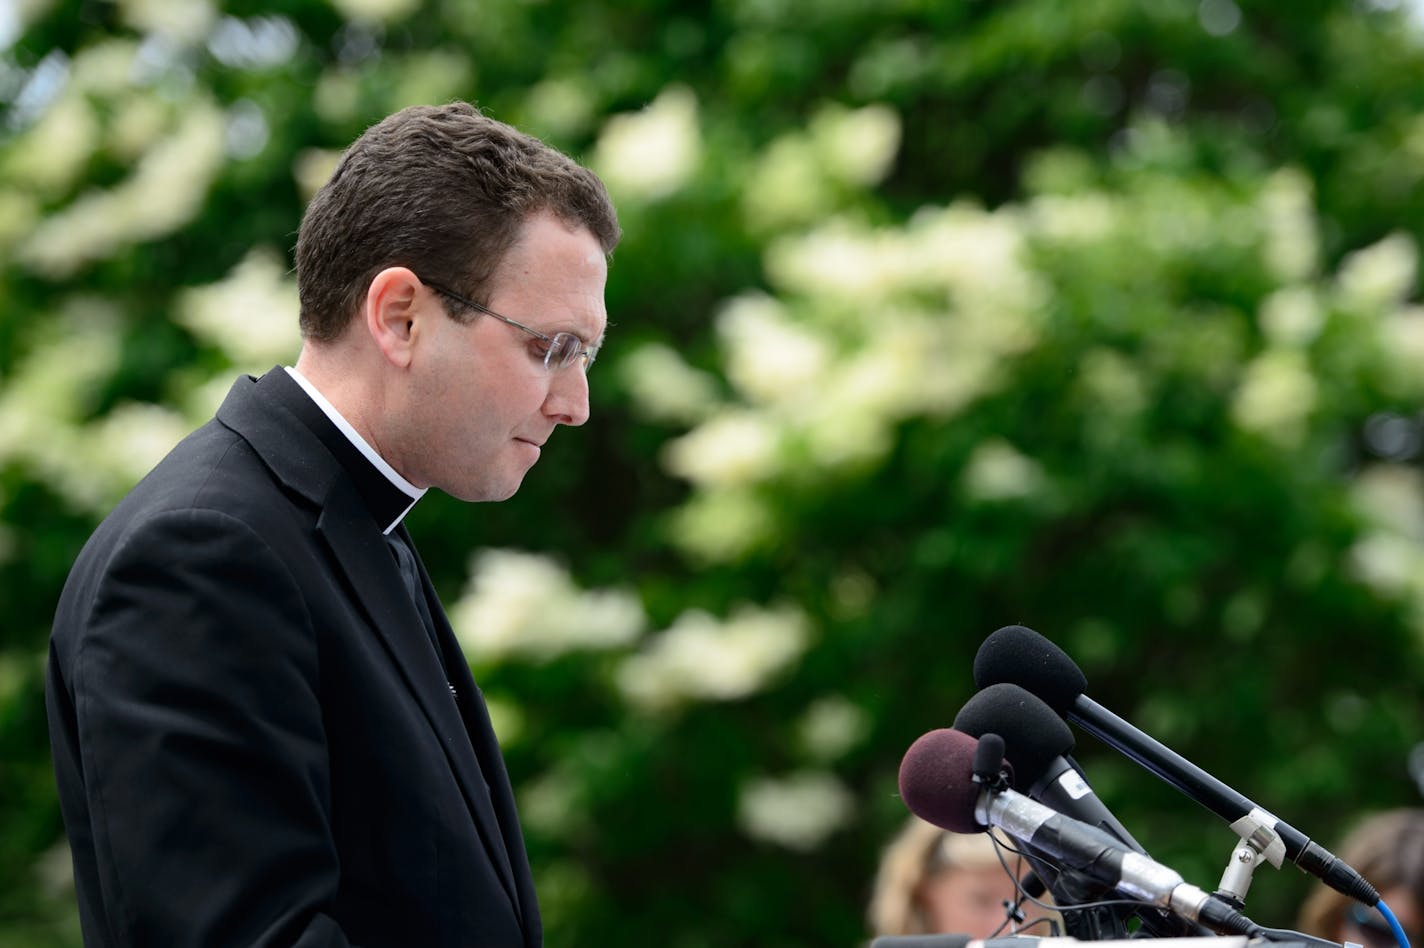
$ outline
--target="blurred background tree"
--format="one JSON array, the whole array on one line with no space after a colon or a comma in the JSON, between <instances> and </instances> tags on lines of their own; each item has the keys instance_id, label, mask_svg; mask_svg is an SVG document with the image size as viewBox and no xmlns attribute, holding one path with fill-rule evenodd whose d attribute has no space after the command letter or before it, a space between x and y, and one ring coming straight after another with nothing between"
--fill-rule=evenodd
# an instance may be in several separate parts
<instances>
[{"instance_id":1,"label":"blurred background tree","mask_svg":"<svg viewBox=\"0 0 1424 948\"><path fill-rule=\"evenodd\" d=\"M516 499L474 507L431 496L410 521L489 700L518 792L551 945L804 946L858 943L878 851L905 815L894 785L900 754L921 732L947 724L974 689L969 664L985 634L1021 622L1060 642L1085 669L1093 696L1330 846L1358 811L1420 801L1405 757L1424 737L1424 494L1419 463L1424 402L1424 313L1417 304L1418 241L1424 234L1424 29L1415 5L1389 0L892 0L728 0L724 3L383 0L18 0L0 9L0 879L0 947L79 943L45 733L41 684L49 620L70 561L98 519L181 435L208 417L233 377L296 358L292 245L303 205L361 129L403 105L466 98L595 166L613 190L627 234L609 273L611 332L593 389L594 423L554 440ZM1078 750L1099 793L1156 856L1212 889L1235 842L1227 827L1087 737ZM1308 880L1291 869L1259 877L1247 908L1263 924L1289 926Z\"/></svg>"}]
</instances>

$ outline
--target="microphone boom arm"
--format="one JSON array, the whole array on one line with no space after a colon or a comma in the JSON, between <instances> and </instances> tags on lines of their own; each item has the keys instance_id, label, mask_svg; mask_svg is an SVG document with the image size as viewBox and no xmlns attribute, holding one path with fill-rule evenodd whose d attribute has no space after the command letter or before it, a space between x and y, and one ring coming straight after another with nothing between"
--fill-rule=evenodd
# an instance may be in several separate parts
<instances>
[{"instance_id":1,"label":"microphone boom arm","mask_svg":"<svg viewBox=\"0 0 1424 948\"><path fill-rule=\"evenodd\" d=\"M1256 827L1264 828L1267 824L1281 846L1281 852L1300 868L1341 892L1372 907L1379 901L1379 894L1346 864L1287 823L1283 822L1202 769L1117 716L1084 694L1078 694L1064 716L1071 722L1113 747L1189 797L1197 801L1237 828L1237 823L1254 816ZM1263 853L1275 865L1274 846L1268 845ZM1248 830L1254 837L1255 827Z\"/></svg>"}]
</instances>

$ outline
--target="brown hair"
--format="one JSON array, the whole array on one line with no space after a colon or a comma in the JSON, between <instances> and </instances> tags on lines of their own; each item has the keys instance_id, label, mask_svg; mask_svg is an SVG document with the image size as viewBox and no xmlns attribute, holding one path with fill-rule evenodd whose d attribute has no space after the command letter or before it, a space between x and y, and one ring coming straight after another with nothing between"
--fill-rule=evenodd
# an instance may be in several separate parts
<instances>
[{"instance_id":1,"label":"brown hair","mask_svg":"<svg viewBox=\"0 0 1424 948\"><path fill-rule=\"evenodd\" d=\"M531 214L548 210L572 226L586 226L608 255L622 236L613 207L600 178L558 151L508 125L485 116L466 102L439 106L415 106L398 111L365 131L346 151L329 181L315 194L302 219L295 253L303 337L324 342L339 338L361 305L372 277L388 266L407 266L431 280L453 286L482 303L489 280ZM447 312L457 319L457 309L447 305Z\"/></svg>"},{"instance_id":2,"label":"brown hair","mask_svg":"<svg viewBox=\"0 0 1424 948\"><path fill-rule=\"evenodd\" d=\"M1379 812L1365 819L1347 835L1338 852L1339 857L1357 871L1380 892L1399 887L1406 889L1417 905L1424 906L1424 808L1403 808ZM1304 932L1338 942L1351 899L1319 883L1301 908L1298 926Z\"/></svg>"}]
</instances>

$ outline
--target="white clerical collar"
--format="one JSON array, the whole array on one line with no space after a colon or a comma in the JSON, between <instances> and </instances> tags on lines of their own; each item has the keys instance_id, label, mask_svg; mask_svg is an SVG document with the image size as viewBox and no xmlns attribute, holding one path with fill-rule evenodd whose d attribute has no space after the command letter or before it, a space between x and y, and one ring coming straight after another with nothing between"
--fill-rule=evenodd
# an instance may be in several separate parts
<instances>
[{"instance_id":1,"label":"white clerical collar","mask_svg":"<svg viewBox=\"0 0 1424 948\"><path fill-rule=\"evenodd\" d=\"M329 401L322 394L319 390L294 367L286 365L285 371L291 376L338 429L381 474L394 486L411 499L409 504L382 530L385 535L391 533L420 498L424 496L427 489L417 487L409 482L384 460Z\"/></svg>"}]
</instances>

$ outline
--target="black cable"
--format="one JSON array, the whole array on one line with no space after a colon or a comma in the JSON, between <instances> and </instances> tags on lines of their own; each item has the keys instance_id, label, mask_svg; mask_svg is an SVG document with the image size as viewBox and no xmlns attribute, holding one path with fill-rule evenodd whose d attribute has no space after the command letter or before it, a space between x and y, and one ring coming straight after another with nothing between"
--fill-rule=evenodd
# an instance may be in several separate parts
<instances>
[{"instance_id":1,"label":"black cable","mask_svg":"<svg viewBox=\"0 0 1424 948\"><path fill-rule=\"evenodd\" d=\"M1020 894L1020 898L1016 905L1020 905L1026 900L1041 908L1054 913L1060 913L1066 910L1080 910L1119 906L1139 908L1143 907L1154 908L1158 907L1151 903L1135 899L1117 899L1067 904L1050 904L1028 895L1017 882L1018 876L1014 875ZM1003 857L1003 851L1011 852L1022 858L1028 855L1010 844L999 839L993 831L988 834L995 845L1002 867L1009 872L1008 866Z\"/></svg>"},{"instance_id":2,"label":"black cable","mask_svg":"<svg viewBox=\"0 0 1424 948\"><path fill-rule=\"evenodd\" d=\"M999 840L995 833L991 831L987 833L994 848L996 857L1004 870L1014 881L1017 896L1012 903L1005 902L1006 919L987 937L992 938L997 937L1011 924L1015 926L1011 933L1018 934L1041 923L1048 923L1051 936L1058 936L1057 920L1050 914L1039 918L1020 928L1017 924L1023 920L1022 904L1026 898L1038 905L1053 911L1051 907L1035 899L1024 890L1021 877L1024 854ZM1011 869L1004 856L1005 849L1016 854L1016 867Z\"/></svg>"}]
</instances>

